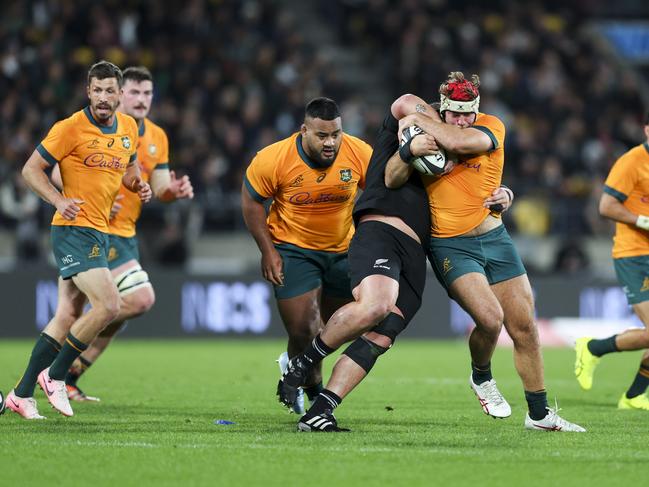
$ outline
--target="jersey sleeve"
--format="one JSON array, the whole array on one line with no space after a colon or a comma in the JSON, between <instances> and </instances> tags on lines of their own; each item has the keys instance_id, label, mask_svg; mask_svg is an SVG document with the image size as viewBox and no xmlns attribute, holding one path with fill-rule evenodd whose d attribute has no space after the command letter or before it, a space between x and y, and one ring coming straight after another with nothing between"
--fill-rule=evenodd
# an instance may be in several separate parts
<instances>
[{"instance_id":1,"label":"jersey sleeve","mask_svg":"<svg viewBox=\"0 0 649 487\"><path fill-rule=\"evenodd\" d=\"M65 157L71 153L74 147L71 142L76 139L70 134L74 130L69 120L67 119L58 122L52 127L45 138L41 142L36 149L40 154L49 164L53 166L59 162Z\"/></svg>"},{"instance_id":2,"label":"jersey sleeve","mask_svg":"<svg viewBox=\"0 0 649 487\"><path fill-rule=\"evenodd\" d=\"M244 183L249 193L254 200L261 203L275 195L277 188L277 179L274 161L259 152L253 159L246 171Z\"/></svg>"},{"instance_id":3,"label":"jersey sleeve","mask_svg":"<svg viewBox=\"0 0 649 487\"><path fill-rule=\"evenodd\" d=\"M369 164L373 151L372 147L368 144L362 140L358 139L360 170L361 176L359 181L358 186L363 189L365 188L366 178L367 171Z\"/></svg>"},{"instance_id":4,"label":"jersey sleeve","mask_svg":"<svg viewBox=\"0 0 649 487\"><path fill-rule=\"evenodd\" d=\"M504 147L505 127L503 123L496 117L490 115L486 115L481 117L472 127L488 135L492 142L492 146L491 151Z\"/></svg>"},{"instance_id":5,"label":"jersey sleeve","mask_svg":"<svg viewBox=\"0 0 649 487\"><path fill-rule=\"evenodd\" d=\"M618 159L611 169L604 185L604 192L612 196L622 203L627 199L637 182L637 170L633 163L634 159L626 154Z\"/></svg>"},{"instance_id":6,"label":"jersey sleeve","mask_svg":"<svg viewBox=\"0 0 649 487\"><path fill-rule=\"evenodd\" d=\"M132 136L131 151L132 151L129 158L129 164L130 164L137 160L137 148L139 144L139 136L137 124L134 119L131 118L131 138Z\"/></svg>"},{"instance_id":7,"label":"jersey sleeve","mask_svg":"<svg viewBox=\"0 0 649 487\"><path fill-rule=\"evenodd\" d=\"M160 129L159 141L160 149L159 161L157 163L154 169L169 169L169 145L168 138L164 130Z\"/></svg>"}]
</instances>

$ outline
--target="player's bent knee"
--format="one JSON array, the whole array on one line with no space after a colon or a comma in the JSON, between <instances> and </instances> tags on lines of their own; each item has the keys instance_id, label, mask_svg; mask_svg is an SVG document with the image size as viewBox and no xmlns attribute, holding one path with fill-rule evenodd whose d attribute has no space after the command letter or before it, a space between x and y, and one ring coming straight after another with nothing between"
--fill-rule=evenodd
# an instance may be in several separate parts
<instances>
[{"instance_id":1,"label":"player's bent knee","mask_svg":"<svg viewBox=\"0 0 649 487\"><path fill-rule=\"evenodd\" d=\"M476 324L483 332L491 334L499 334L501 330L503 325L504 317L502 310L493 310L493 311L484 313L476 320Z\"/></svg>"},{"instance_id":2,"label":"player's bent knee","mask_svg":"<svg viewBox=\"0 0 649 487\"><path fill-rule=\"evenodd\" d=\"M125 296L120 294L120 295L125 303L128 302L129 308L133 310L133 314L137 316L147 312L152 308L155 302L155 295L152 286L149 284L139 289L136 293Z\"/></svg>"},{"instance_id":3,"label":"player's bent knee","mask_svg":"<svg viewBox=\"0 0 649 487\"><path fill-rule=\"evenodd\" d=\"M141 289L151 286L148 273L142 269L139 265L130 268L113 278L121 297L127 296Z\"/></svg>"},{"instance_id":4,"label":"player's bent knee","mask_svg":"<svg viewBox=\"0 0 649 487\"><path fill-rule=\"evenodd\" d=\"M359 337L347 347L343 354L348 356L353 361L368 373L369 373L379 356L386 352L390 348L380 346L365 337Z\"/></svg>"}]
</instances>

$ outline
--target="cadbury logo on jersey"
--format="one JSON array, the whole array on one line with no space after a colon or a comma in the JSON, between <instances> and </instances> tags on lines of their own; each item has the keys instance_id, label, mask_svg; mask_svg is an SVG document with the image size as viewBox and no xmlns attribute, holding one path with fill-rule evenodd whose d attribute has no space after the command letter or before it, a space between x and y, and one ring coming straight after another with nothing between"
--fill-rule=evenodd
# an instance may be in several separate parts
<instances>
[{"instance_id":1,"label":"cadbury logo on jersey","mask_svg":"<svg viewBox=\"0 0 649 487\"><path fill-rule=\"evenodd\" d=\"M324 203L341 203L349 200L352 194L340 194L336 195L329 193L322 193L316 196L312 196L310 192L300 192L290 197L289 202L296 205L321 204Z\"/></svg>"},{"instance_id":2,"label":"cadbury logo on jersey","mask_svg":"<svg viewBox=\"0 0 649 487\"><path fill-rule=\"evenodd\" d=\"M84 165L91 167L98 167L114 169L118 170L122 169L126 169L128 163L121 163L121 157L114 156L108 155L100 152L91 154L84 159Z\"/></svg>"}]
</instances>

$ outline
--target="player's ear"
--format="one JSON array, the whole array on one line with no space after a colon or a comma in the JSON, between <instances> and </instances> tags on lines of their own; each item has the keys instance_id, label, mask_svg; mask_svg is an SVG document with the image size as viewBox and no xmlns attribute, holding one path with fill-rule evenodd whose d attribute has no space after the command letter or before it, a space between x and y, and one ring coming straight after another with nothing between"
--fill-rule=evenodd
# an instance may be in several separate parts
<instances>
[{"instance_id":1,"label":"player's ear","mask_svg":"<svg viewBox=\"0 0 649 487\"><path fill-rule=\"evenodd\" d=\"M306 135L307 129L306 124L303 123L301 126L300 131L303 136Z\"/></svg>"}]
</instances>

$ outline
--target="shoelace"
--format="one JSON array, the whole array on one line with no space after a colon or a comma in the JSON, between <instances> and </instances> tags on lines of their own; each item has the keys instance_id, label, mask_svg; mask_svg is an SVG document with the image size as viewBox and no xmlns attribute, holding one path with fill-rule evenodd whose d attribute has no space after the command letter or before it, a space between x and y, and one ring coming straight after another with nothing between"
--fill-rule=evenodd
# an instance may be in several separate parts
<instances>
[{"instance_id":1,"label":"shoelace","mask_svg":"<svg viewBox=\"0 0 649 487\"><path fill-rule=\"evenodd\" d=\"M555 396L555 408L547 407L548 413L548 419L555 425L567 430L575 429L576 425L574 425L561 417L558 414L561 409L558 405L558 401Z\"/></svg>"},{"instance_id":2,"label":"shoelace","mask_svg":"<svg viewBox=\"0 0 649 487\"><path fill-rule=\"evenodd\" d=\"M497 388L494 379L486 383L482 386L486 393L487 398L489 402L496 406L502 405L505 401L504 398Z\"/></svg>"}]
</instances>

